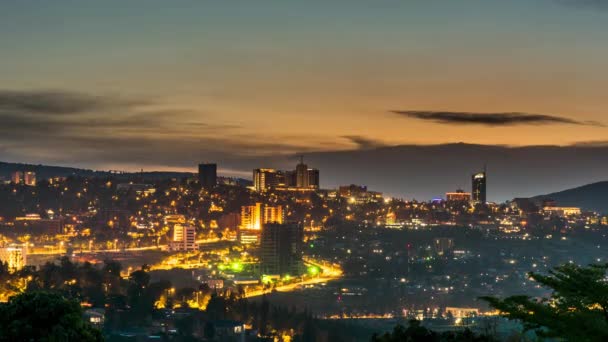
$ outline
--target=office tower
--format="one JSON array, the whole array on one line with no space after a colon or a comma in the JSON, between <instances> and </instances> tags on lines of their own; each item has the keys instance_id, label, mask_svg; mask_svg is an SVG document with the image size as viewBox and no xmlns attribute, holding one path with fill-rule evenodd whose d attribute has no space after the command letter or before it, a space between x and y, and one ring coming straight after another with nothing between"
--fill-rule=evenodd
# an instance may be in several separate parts
<instances>
[{"instance_id":1,"label":"office tower","mask_svg":"<svg viewBox=\"0 0 608 342\"><path fill-rule=\"evenodd\" d=\"M21 184L23 181L23 172L19 171L16 171L11 174L11 181L16 184Z\"/></svg>"},{"instance_id":2,"label":"office tower","mask_svg":"<svg viewBox=\"0 0 608 342\"><path fill-rule=\"evenodd\" d=\"M196 230L194 226L188 225L176 224L173 228L173 238L169 245L170 249L174 251L194 251L198 250L198 246L196 242Z\"/></svg>"},{"instance_id":3,"label":"office tower","mask_svg":"<svg viewBox=\"0 0 608 342\"><path fill-rule=\"evenodd\" d=\"M36 184L36 176L35 172L31 171L28 171L23 173L24 176L23 177L24 184L28 186L35 186Z\"/></svg>"},{"instance_id":4,"label":"office tower","mask_svg":"<svg viewBox=\"0 0 608 342\"><path fill-rule=\"evenodd\" d=\"M265 224L270 223L279 223L279 224L283 223L284 220L283 207L280 205L276 206L265 206L264 209L263 223Z\"/></svg>"},{"instance_id":5,"label":"office tower","mask_svg":"<svg viewBox=\"0 0 608 342\"><path fill-rule=\"evenodd\" d=\"M255 205L249 206L241 206L241 224L240 228L248 230L260 230L262 225L262 203L256 203Z\"/></svg>"},{"instance_id":6,"label":"office tower","mask_svg":"<svg viewBox=\"0 0 608 342\"><path fill-rule=\"evenodd\" d=\"M25 247L15 246L10 246L8 247L0 248L0 261L7 264L10 271L17 271L22 269L27 263L27 252Z\"/></svg>"},{"instance_id":7,"label":"office tower","mask_svg":"<svg viewBox=\"0 0 608 342\"><path fill-rule=\"evenodd\" d=\"M297 175L295 170L290 170L292 171L284 171L284 177L285 185L287 188L292 187L292 188L297 186Z\"/></svg>"},{"instance_id":8,"label":"office tower","mask_svg":"<svg viewBox=\"0 0 608 342\"><path fill-rule=\"evenodd\" d=\"M254 187L256 191L265 191L278 186L281 185L281 178L283 177L281 172L274 169L269 169L262 168L253 170L253 175Z\"/></svg>"},{"instance_id":9,"label":"office tower","mask_svg":"<svg viewBox=\"0 0 608 342\"><path fill-rule=\"evenodd\" d=\"M217 164L208 164L202 163L204 164L199 164L198 169L198 173L199 181L202 187L206 189L211 189L217 185Z\"/></svg>"},{"instance_id":10,"label":"office tower","mask_svg":"<svg viewBox=\"0 0 608 342\"><path fill-rule=\"evenodd\" d=\"M465 192L460 189L455 192L450 192L446 193L446 201L449 202L469 202L471 199L471 193Z\"/></svg>"},{"instance_id":11,"label":"office tower","mask_svg":"<svg viewBox=\"0 0 608 342\"><path fill-rule=\"evenodd\" d=\"M486 203L487 200L486 195L486 187L487 181L486 174L485 170L482 172L477 173L472 176L472 197L473 201L480 203Z\"/></svg>"},{"instance_id":12,"label":"office tower","mask_svg":"<svg viewBox=\"0 0 608 342\"><path fill-rule=\"evenodd\" d=\"M296 187L301 188L308 188L309 182L308 173L308 169L307 165L303 163L303 156L301 156L299 165L297 163L296 170Z\"/></svg>"},{"instance_id":13,"label":"office tower","mask_svg":"<svg viewBox=\"0 0 608 342\"><path fill-rule=\"evenodd\" d=\"M261 243L261 269L263 274L270 275L296 275L301 273L303 264L302 265L303 227L299 224L266 224L262 230Z\"/></svg>"},{"instance_id":14,"label":"office tower","mask_svg":"<svg viewBox=\"0 0 608 342\"><path fill-rule=\"evenodd\" d=\"M308 187L314 189L319 189L319 170L317 169L308 169L307 171L308 183Z\"/></svg>"}]
</instances>

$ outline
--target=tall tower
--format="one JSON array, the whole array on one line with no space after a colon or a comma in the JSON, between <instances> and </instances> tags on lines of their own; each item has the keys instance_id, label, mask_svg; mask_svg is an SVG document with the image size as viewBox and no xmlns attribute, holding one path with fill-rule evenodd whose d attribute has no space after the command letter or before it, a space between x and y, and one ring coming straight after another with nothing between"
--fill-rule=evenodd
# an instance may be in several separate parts
<instances>
[{"instance_id":1,"label":"tall tower","mask_svg":"<svg viewBox=\"0 0 608 342\"><path fill-rule=\"evenodd\" d=\"M306 188L309 186L308 167L303 161L303 156L300 156L300 162L296 167L296 187L301 188Z\"/></svg>"},{"instance_id":2,"label":"tall tower","mask_svg":"<svg viewBox=\"0 0 608 342\"><path fill-rule=\"evenodd\" d=\"M300 274L302 267L303 235L303 227L299 224L280 224L272 223L264 226L261 237L261 267L263 274L272 275Z\"/></svg>"},{"instance_id":3,"label":"tall tower","mask_svg":"<svg viewBox=\"0 0 608 342\"><path fill-rule=\"evenodd\" d=\"M211 189L217 185L217 164L207 164L203 163L198 165L198 173L199 181L202 187L206 189Z\"/></svg>"},{"instance_id":4,"label":"tall tower","mask_svg":"<svg viewBox=\"0 0 608 342\"><path fill-rule=\"evenodd\" d=\"M484 171L476 173L472 175L472 200L476 202L483 203L487 203L486 190L487 182L486 169L484 165Z\"/></svg>"}]
</instances>

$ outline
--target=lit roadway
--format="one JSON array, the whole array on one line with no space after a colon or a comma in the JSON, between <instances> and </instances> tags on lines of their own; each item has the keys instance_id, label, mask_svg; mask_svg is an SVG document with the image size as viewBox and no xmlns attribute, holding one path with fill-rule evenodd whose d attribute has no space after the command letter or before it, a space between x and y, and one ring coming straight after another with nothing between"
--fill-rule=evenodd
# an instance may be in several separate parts
<instances>
[{"instance_id":1,"label":"lit roadway","mask_svg":"<svg viewBox=\"0 0 608 342\"><path fill-rule=\"evenodd\" d=\"M321 271L318 276L317 276L297 282L284 285L280 285L273 289L262 289L249 291L245 294L245 298L249 298L261 296L265 294L268 294L274 291L283 292L290 292L300 287L322 283L338 279L342 276L342 271L340 268L328 263L315 261L311 259L305 258L305 263L309 265L319 267Z\"/></svg>"},{"instance_id":2,"label":"lit roadway","mask_svg":"<svg viewBox=\"0 0 608 342\"><path fill-rule=\"evenodd\" d=\"M166 249L166 246L146 246L144 247L121 248L119 249L97 249L93 250L83 249L74 249L72 253L75 254L86 254L109 253L117 253L137 251L156 250L162 250ZM46 251L36 251L28 252L28 255L61 255L66 254L66 249L64 248L62 249L58 249Z\"/></svg>"},{"instance_id":3,"label":"lit roadway","mask_svg":"<svg viewBox=\"0 0 608 342\"><path fill-rule=\"evenodd\" d=\"M88 249L74 249L73 252L75 254L84 254L109 253L128 252L135 251L158 250L167 250L169 246L165 245L161 245L159 246L133 247L129 248L97 249L92 250ZM66 253L65 247L64 247L54 249L41 251L29 251L27 255L62 255ZM212 239L201 239L196 241L197 244L209 244L219 242L223 240L216 238Z\"/></svg>"}]
</instances>

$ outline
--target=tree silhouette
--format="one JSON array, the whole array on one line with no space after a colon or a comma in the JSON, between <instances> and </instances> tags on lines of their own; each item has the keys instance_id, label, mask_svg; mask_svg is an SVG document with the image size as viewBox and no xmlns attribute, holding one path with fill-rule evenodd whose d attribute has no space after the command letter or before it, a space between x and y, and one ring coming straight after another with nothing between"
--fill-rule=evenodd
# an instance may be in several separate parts
<instances>
[{"instance_id":1,"label":"tree silhouette","mask_svg":"<svg viewBox=\"0 0 608 342\"><path fill-rule=\"evenodd\" d=\"M102 334L83 320L81 309L78 303L67 299L56 293L38 291L25 293L11 298L9 302L0 305L0 341L103 341Z\"/></svg>"},{"instance_id":2,"label":"tree silhouette","mask_svg":"<svg viewBox=\"0 0 608 342\"><path fill-rule=\"evenodd\" d=\"M571 264L566 264L550 270L548 275L543 275L533 272L528 275L537 282L553 290L551 298L535 299L525 296L514 296L503 299L491 297L482 297L493 307L502 312L505 317L522 321L526 330L534 330L539 337L555 337L573 341L608 341L608 284L605 280L608 264L583 267Z\"/></svg>"}]
</instances>

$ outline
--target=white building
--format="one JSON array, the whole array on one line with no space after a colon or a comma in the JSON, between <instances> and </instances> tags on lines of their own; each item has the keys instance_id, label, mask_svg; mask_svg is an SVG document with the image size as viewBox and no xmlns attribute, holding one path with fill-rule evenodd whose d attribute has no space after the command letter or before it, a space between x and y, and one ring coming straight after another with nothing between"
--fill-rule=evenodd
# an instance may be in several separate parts
<instances>
[{"instance_id":1,"label":"white building","mask_svg":"<svg viewBox=\"0 0 608 342\"><path fill-rule=\"evenodd\" d=\"M198 246L196 242L196 227L189 225L175 224L173 228L173 238L169 245L170 250L175 251L193 251L198 250Z\"/></svg>"},{"instance_id":2,"label":"white building","mask_svg":"<svg viewBox=\"0 0 608 342\"><path fill-rule=\"evenodd\" d=\"M10 271L15 271L20 270L26 265L27 261L27 253L25 247L15 246L10 246L8 247L0 248L0 261L7 263Z\"/></svg>"}]
</instances>

